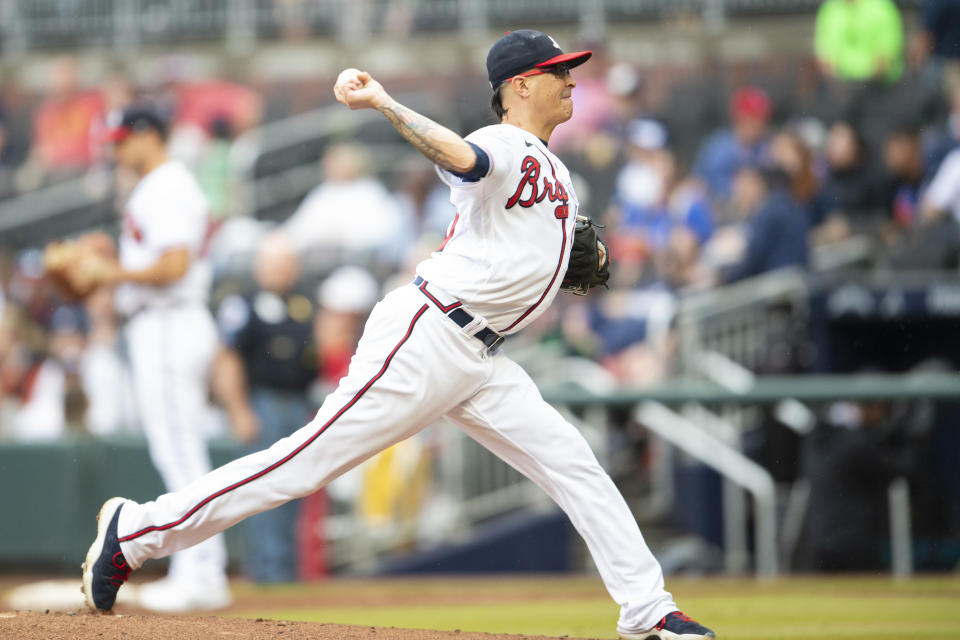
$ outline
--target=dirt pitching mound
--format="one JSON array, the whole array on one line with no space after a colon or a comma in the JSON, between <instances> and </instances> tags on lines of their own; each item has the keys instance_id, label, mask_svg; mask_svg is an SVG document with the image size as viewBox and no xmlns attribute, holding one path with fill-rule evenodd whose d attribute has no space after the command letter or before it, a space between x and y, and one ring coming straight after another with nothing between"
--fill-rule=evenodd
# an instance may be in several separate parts
<instances>
[{"instance_id":1,"label":"dirt pitching mound","mask_svg":"<svg viewBox=\"0 0 960 640\"><path fill-rule=\"evenodd\" d=\"M82 611L66 613L16 612L0 612L0 638L15 638L19 640L155 640L159 639L182 640L458 640L551 640L540 636L503 635L469 632L458 632L354 626L307 622L290 622L277 620L147 615L103 615Z\"/></svg>"}]
</instances>

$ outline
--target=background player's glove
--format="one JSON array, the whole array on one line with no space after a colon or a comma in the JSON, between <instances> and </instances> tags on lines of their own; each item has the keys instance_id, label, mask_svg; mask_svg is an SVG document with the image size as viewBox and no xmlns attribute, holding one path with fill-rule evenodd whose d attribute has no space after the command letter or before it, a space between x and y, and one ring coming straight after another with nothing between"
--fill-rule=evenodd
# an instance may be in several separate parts
<instances>
[{"instance_id":1,"label":"background player's glove","mask_svg":"<svg viewBox=\"0 0 960 640\"><path fill-rule=\"evenodd\" d=\"M44 264L46 275L61 293L71 300L79 300L85 298L98 286L103 283L110 266L112 254L116 252L112 242L106 234L92 233L75 240L53 242L46 246L44 253Z\"/></svg>"},{"instance_id":2,"label":"background player's glove","mask_svg":"<svg viewBox=\"0 0 960 640\"><path fill-rule=\"evenodd\" d=\"M563 289L569 290L579 295L586 295L590 289L599 285L605 286L609 278L609 257L606 247L599 238L596 232L596 225L589 217L577 215L574 239L567 270L561 285Z\"/></svg>"}]
</instances>

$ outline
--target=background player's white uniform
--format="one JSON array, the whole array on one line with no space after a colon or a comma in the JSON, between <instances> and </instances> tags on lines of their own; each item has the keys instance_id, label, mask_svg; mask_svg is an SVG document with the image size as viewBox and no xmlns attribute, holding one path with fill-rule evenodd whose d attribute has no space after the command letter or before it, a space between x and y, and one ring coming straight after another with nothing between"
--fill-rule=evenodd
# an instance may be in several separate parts
<instances>
[{"instance_id":1,"label":"background player's white uniform","mask_svg":"<svg viewBox=\"0 0 960 640\"><path fill-rule=\"evenodd\" d=\"M492 163L488 175L473 184L442 172L459 212L441 251L419 265L420 286L408 285L391 292L373 310L347 375L310 424L266 450L247 456L216 470L185 489L143 505L128 504L120 511L118 534L126 561L135 569L145 561L194 544L248 516L313 491L380 450L411 435L443 416L540 485L566 512L587 543L611 596L621 605L621 628L650 628L676 607L664 587L661 573L622 497L577 430L546 403L526 373L502 352L490 353L474 334L485 325L501 333L515 333L549 306L563 279L575 225L577 202L567 168L533 135L505 123L482 129L466 138L486 151ZM446 315L462 308L475 317L473 322L462 328Z\"/></svg>"},{"instance_id":2,"label":"background player's white uniform","mask_svg":"<svg viewBox=\"0 0 960 640\"><path fill-rule=\"evenodd\" d=\"M182 278L166 286L122 285L117 290L118 310L129 316L126 332L139 411L153 461L168 491L178 491L211 470L203 430L210 367L218 344L216 326L206 305L211 281L210 268L202 256L208 225L207 203L195 179L182 164L171 160L151 171L136 186L126 204L119 247L121 266L126 270L142 270L156 263L166 251L187 248L190 253L190 267ZM173 556L168 578L182 589L206 589L208 593L226 594L225 551L221 535Z\"/></svg>"}]
</instances>

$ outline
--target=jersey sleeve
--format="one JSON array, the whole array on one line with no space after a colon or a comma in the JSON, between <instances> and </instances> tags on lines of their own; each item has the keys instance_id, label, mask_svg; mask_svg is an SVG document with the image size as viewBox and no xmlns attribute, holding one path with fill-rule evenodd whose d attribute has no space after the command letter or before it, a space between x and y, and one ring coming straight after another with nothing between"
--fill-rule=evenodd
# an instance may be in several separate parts
<instances>
[{"instance_id":1,"label":"jersey sleeve","mask_svg":"<svg viewBox=\"0 0 960 640\"><path fill-rule=\"evenodd\" d=\"M438 167L437 172L443 182L453 188L461 188L481 190L498 187L503 181L509 171L511 158L516 149L516 144L511 142L508 137L494 127L489 127L471 133L465 139L470 145L484 154L489 165L485 174L479 177L458 175Z\"/></svg>"}]
</instances>

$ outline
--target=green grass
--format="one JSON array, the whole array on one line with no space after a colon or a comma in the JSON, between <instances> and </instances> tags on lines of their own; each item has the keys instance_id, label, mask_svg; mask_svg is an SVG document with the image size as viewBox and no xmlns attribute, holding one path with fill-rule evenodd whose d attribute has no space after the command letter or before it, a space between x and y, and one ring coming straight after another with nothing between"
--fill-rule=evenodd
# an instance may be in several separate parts
<instances>
[{"instance_id":1,"label":"green grass","mask_svg":"<svg viewBox=\"0 0 960 640\"><path fill-rule=\"evenodd\" d=\"M597 638L614 638L617 609L594 578L523 578L509 579L399 580L379 581L336 581L316 586L267 590L250 588L241 598L258 604L239 616L364 625ZM671 580L668 584L682 610L714 628L722 640L800 640L956 639L960 638L960 577L927 577L899 583L886 578L788 578L771 582L725 579ZM316 607L283 607L292 598L318 602Z\"/></svg>"},{"instance_id":2,"label":"green grass","mask_svg":"<svg viewBox=\"0 0 960 640\"><path fill-rule=\"evenodd\" d=\"M311 611L291 611L271 612L270 617L297 620L331 622L346 624L410 628L417 628L543 635L552 636L570 635L578 637L611 637L611 626L616 618L616 607L607 602L587 601L583 602L549 602L470 605L379 607L372 609L318 609Z\"/></svg>"}]
</instances>

